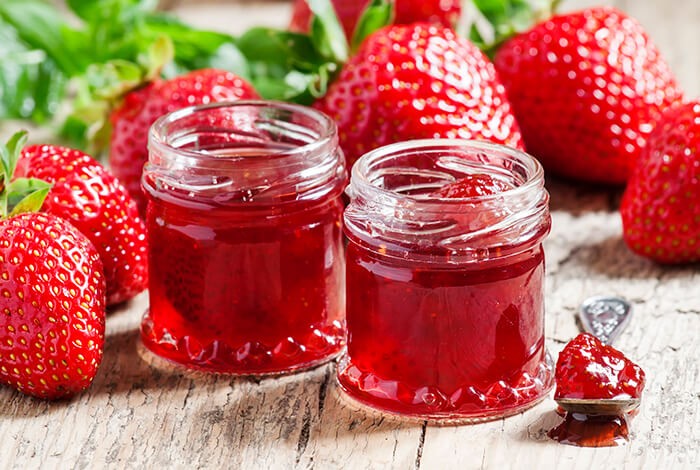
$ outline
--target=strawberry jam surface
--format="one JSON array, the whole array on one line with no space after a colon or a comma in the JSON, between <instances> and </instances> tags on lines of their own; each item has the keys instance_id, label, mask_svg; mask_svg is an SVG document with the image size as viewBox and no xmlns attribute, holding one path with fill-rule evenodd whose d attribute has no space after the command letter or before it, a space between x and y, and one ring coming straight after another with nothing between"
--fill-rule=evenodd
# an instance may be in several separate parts
<instances>
[{"instance_id":1,"label":"strawberry jam surface","mask_svg":"<svg viewBox=\"0 0 700 470\"><path fill-rule=\"evenodd\" d=\"M581 333L576 338L569 342L559 355L556 367L556 385L555 398L603 399L608 398L640 398L645 384L645 375L643 370L623 355L619 350L604 344L594 336L587 333Z\"/></svg>"},{"instance_id":2,"label":"strawberry jam surface","mask_svg":"<svg viewBox=\"0 0 700 470\"><path fill-rule=\"evenodd\" d=\"M502 240L499 250L508 251L514 248L515 255L494 257L476 262L451 263L453 251L437 245L426 246L420 241L389 247L362 239L346 229L350 242L347 249L347 307L348 339L347 354L341 362L338 376L341 387L350 397L373 408L415 418L475 421L514 414L543 398L552 385L551 365L544 344L544 253L539 242L522 251ZM484 175L477 174L458 179L426 194L426 198L467 198L495 194L514 188L509 183ZM539 240L545 236L550 226L544 222L533 237ZM422 261L408 259L420 254Z\"/></svg>"}]
</instances>

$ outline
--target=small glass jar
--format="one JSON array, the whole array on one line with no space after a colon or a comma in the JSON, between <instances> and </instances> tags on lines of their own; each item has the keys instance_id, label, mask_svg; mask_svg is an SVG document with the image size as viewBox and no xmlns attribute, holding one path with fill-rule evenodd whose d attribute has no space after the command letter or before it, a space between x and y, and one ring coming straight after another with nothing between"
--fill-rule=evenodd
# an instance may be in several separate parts
<instances>
[{"instance_id":1,"label":"small glass jar","mask_svg":"<svg viewBox=\"0 0 700 470\"><path fill-rule=\"evenodd\" d=\"M162 117L152 127L149 138L149 158L141 181L148 198L147 221L149 241L150 308L142 320L141 335L145 346L157 355L189 367L216 372L249 375L278 374L311 367L333 358L344 346L344 264L342 234L342 193L347 181L343 156L339 149L335 123L320 112L297 105L256 101L240 101L187 108Z\"/></svg>"},{"instance_id":2,"label":"small glass jar","mask_svg":"<svg viewBox=\"0 0 700 470\"><path fill-rule=\"evenodd\" d=\"M544 257L542 242L551 225L542 167L533 157L516 150L490 143L454 140L421 140L390 145L366 154L354 165L348 194L352 200L345 213L345 232L349 240L346 257L348 346L337 373L340 386L351 398L379 410L414 418L472 422L515 414L541 400L552 387L552 363L544 344ZM476 173L506 182L510 189L495 194L453 199L434 195L435 190Z\"/></svg>"}]
</instances>

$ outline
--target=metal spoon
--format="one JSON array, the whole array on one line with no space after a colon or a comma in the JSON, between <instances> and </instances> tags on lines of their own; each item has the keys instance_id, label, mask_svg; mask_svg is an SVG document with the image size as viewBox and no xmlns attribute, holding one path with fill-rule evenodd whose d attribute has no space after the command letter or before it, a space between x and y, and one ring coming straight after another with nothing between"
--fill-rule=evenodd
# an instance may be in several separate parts
<instances>
[{"instance_id":1,"label":"metal spoon","mask_svg":"<svg viewBox=\"0 0 700 470\"><path fill-rule=\"evenodd\" d=\"M594 296L585 300L579 308L578 317L584 330L592 334L605 344L611 344L625 328L631 319L632 311L632 305L620 297ZM560 407L571 413L578 413L588 415L617 415L631 412L639 406L640 398L585 399L571 398L559 398L555 400Z\"/></svg>"}]
</instances>

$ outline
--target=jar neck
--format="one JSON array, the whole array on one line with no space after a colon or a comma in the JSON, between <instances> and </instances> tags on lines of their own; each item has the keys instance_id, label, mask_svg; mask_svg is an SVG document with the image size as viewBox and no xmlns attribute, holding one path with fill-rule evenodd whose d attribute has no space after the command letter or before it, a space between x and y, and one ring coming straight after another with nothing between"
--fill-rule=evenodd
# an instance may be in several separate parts
<instances>
[{"instance_id":1,"label":"jar neck","mask_svg":"<svg viewBox=\"0 0 700 470\"><path fill-rule=\"evenodd\" d=\"M165 190L171 198L181 198L205 204L212 203L219 205L261 205L316 200L338 191L347 182L343 156L339 148L335 124L322 113L300 106L281 103L254 101L239 101L186 108L164 116L155 123L149 134L149 160L144 169L143 186L152 196Z\"/></svg>"},{"instance_id":2,"label":"jar neck","mask_svg":"<svg viewBox=\"0 0 700 470\"><path fill-rule=\"evenodd\" d=\"M426 140L396 144L376 150L362 157L354 167L348 193L352 201L344 214L347 236L366 245L377 247L387 256L430 262L439 258L451 263L475 262L518 255L539 244L548 233L551 224L542 168L536 160L522 152L493 144L454 140ZM451 199L432 196L432 191L476 172L506 181L513 189L485 196Z\"/></svg>"}]
</instances>

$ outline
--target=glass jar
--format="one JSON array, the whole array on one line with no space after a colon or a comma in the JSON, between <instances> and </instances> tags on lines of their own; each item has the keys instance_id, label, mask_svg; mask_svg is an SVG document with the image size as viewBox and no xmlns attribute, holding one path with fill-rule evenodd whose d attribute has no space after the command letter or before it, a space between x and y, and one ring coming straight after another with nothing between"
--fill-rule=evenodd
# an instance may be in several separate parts
<instances>
[{"instance_id":1,"label":"glass jar","mask_svg":"<svg viewBox=\"0 0 700 470\"><path fill-rule=\"evenodd\" d=\"M390 145L366 154L354 165L348 194L352 200L345 213L345 232L349 240L346 257L348 346L338 370L339 385L351 398L376 409L415 418L470 422L516 414L544 397L553 385L552 363L544 344L544 257L542 242L551 225L542 167L533 157L519 151L490 143L454 140L421 140ZM471 175L483 175L504 182L509 189L495 194L458 198L435 196L435 190Z\"/></svg>"},{"instance_id":2,"label":"glass jar","mask_svg":"<svg viewBox=\"0 0 700 470\"><path fill-rule=\"evenodd\" d=\"M162 117L152 127L149 137L149 158L141 181L148 198L147 223L149 242L150 307L142 322L141 335L145 346L162 357L193 368L226 373L252 375L282 373L315 366L335 356L344 346L344 264L342 234L342 193L347 181L343 156L339 149L335 124L323 114L301 106L257 101L240 101L187 108Z\"/></svg>"}]
</instances>

